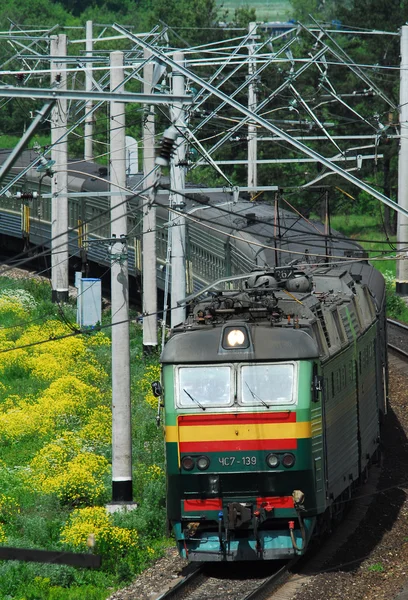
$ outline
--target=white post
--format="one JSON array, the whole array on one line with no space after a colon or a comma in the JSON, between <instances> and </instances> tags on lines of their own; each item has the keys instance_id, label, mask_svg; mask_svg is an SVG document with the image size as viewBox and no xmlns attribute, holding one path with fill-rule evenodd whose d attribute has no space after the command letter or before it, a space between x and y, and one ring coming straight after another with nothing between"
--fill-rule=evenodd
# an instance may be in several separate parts
<instances>
[{"instance_id":1,"label":"white post","mask_svg":"<svg viewBox=\"0 0 408 600\"><path fill-rule=\"evenodd\" d=\"M55 164L52 169L54 173L51 184L51 191L53 195L51 202L51 270L52 298L53 302L68 300L69 283L68 278L68 261L69 257L68 242L68 210L67 185L68 179L67 175L68 143L66 134L67 130L67 100L58 100L51 113L51 144L55 144L61 137L66 136L51 149L51 157ZM51 56L56 57L51 63L51 86L58 85L59 90L67 90L66 61L59 61L58 58L66 57L67 41L67 36L63 34L51 37Z\"/></svg>"},{"instance_id":2,"label":"white post","mask_svg":"<svg viewBox=\"0 0 408 600\"><path fill-rule=\"evenodd\" d=\"M87 161L93 160L93 114L89 115L85 117L84 133L85 137L84 142L84 159ZM93 51L93 25L92 21L86 21L86 58L92 57ZM85 62L85 88L87 92L91 92L93 87L92 82L92 69L93 65L92 62ZM92 109L93 104L91 100L87 100L85 107L85 113L89 113Z\"/></svg>"},{"instance_id":3,"label":"white post","mask_svg":"<svg viewBox=\"0 0 408 600\"><path fill-rule=\"evenodd\" d=\"M185 307L178 307L176 302L186 297L186 231L185 216L173 214L170 232L172 237L171 244L171 328L185 320ZM175 151L170 164L170 188L177 193L170 193L170 206L180 211L184 208L185 202L184 197L176 191L185 189L185 168L184 164L186 156L186 140L184 136L179 134L184 132L186 128L184 104L174 102L171 110L172 122L179 132L175 142ZM185 79L183 74L174 69L172 76L173 88L173 95L185 95ZM175 52L173 56L175 62L184 67L184 52Z\"/></svg>"},{"instance_id":4,"label":"white post","mask_svg":"<svg viewBox=\"0 0 408 600\"><path fill-rule=\"evenodd\" d=\"M249 119L248 126L248 187L257 187L257 126L255 122ZM256 71L256 60L255 56L256 46L255 47L257 27L255 22L251 22L249 25L249 36L248 52L249 56L248 67L248 75L249 77L253 76ZM248 86L248 109L256 113L257 103L257 82L253 79Z\"/></svg>"},{"instance_id":5,"label":"white post","mask_svg":"<svg viewBox=\"0 0 408 600\"><path fill-rule=\"evenodd\" d=\"M144 354L150 354L157 346L157 294L156 271L156 207L150 204L143 209L143 250L142 273L143 295L143 348ZM153 105L146 105L143 138L143 160L144 182L145 187L151 187L155 180L155 117ZM144 82L144 94L152 94L153 62L151 61L144 66L143 78ZM147 60L151 55L150 51L144 50L144 59ZM151 189L147 195L151 198Z\"/></svg>"},{"instance_id":6,"label":"white post","mask_svg":"<svg viewBox=\"0 0 408 600\"><path fill-rule=\"evenodd\" d=\"M132 450L131 427L130 378L129 309L129 293L127 243L127 212L126 197L123 193L126 182L125 161L126 156L125 143L125 104L119 101L110 103L110 192L122 192L121 195L111 195L111 251L112 255L111 272L112 376L112 502L132 502ZM124 80L123 52L111 52L110 59L111 72L110 77L111 90L124 91L124 85L120 86Z\"/></svg>"},{"instance_id":7,"label":"white post","mask_svg":"<svg viewBox=\"0 0 408 600\"><path fill-rule=\"evenodd\" d=\"M135 175L139 172L138 163L138 143L136 139L130 136L126 135L125 141L126 145L126 174L127 178Z\"/></svg>"},{"instance_id":8,"label":"white post","mask_svg":"<svg viewBox=\"0 0 408 600\"><path fill-rule=\"evenodd\" d=\"M408 138L405 133L408 123L408 28L407 25L401 27L401 59L400 82L400 125L401 131L398 170L398 204L403 208L408 209ZM408 255L404 250L407 260L397 260L396 271L396 292L402 295L408 295ZM408 218L399 211L397 225L397 249L405 249L408 245Z\"/></svg>"}]
</instances>

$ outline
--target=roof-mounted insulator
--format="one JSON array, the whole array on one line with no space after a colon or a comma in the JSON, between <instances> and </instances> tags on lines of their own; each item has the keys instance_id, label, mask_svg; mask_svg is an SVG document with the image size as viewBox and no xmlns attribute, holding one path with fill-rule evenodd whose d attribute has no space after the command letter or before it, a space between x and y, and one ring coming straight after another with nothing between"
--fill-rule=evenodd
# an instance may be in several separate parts
<instances>
[{"instance_id":1,"label":"roof-mounted insulator","mask_svg":"<svg viewBox=\"0 0 408 600\"><path fill-rule=\"evenodd\" d=\"M163 136L161 143L159 154L156 158L155 163L159 166L167 166L169 165L175 141L178 135L177 129L173 125L164 131Z\"/></svg>"},{"instance_id":2,"label":"roof-mounted insulator","mask_svg":"<svg viewBox=\"0 0 408 600\"><path fill-rule=\"evenodd\" d=\"M52 177L54 173L52 170L52 166L54 165L56 161L54 160L47 160L42 154L39 158L39 163L37 167L36 166L36 171L44 173L50 177Z\"/></svg>"},{"instance_id":3,"label":"roof-mounted insulator","mask_svg":"<svg viewBox=\"0 0 408 600\"><path fill-rule=\"evenodd\" d=\"M32 201L33 199L37 199L38 195L38 192L26 191L19 191L15 194L15 198L19 200L28 201Z\"/></svg>"}]
</instances>

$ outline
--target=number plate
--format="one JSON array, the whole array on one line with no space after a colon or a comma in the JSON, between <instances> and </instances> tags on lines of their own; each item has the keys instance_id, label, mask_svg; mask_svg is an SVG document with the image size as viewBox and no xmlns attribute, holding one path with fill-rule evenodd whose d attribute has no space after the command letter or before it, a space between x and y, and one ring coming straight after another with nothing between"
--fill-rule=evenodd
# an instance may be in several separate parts
<instances>
[{"instance_id":1,"label":"number plate","mask_svg":"<svg viewBox=\"0 0 408 600\"><path fill-rule=\"evenodd\" d=\"M222 467L231 467L234 465L253 466L257 466L257 457L252 455L246 455L248 456L243 456L239 458L233 456L227 457L221 457L218 459L219 463Z\"/></svg>"}]
</instances>

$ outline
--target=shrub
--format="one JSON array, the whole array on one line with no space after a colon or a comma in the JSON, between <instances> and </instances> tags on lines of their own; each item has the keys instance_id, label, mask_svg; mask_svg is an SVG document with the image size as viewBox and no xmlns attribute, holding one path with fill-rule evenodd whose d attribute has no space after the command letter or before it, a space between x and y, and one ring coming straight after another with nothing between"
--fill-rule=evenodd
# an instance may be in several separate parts
<instances>
[{"instance_id":1,"label":"shrub","mask_svg":"<svg viewBox=\"0 0 408 600\"><path fill-rule=\"evenodd\" d=\"M1 493L0 496L0 523L7 523L13 520L16 515L20 512L20 508L14 498L8 495Z\"/></svg>"},{"instance_id":2,"label":"shrub","mask_svg":"<svg viewBox=\"0 0 408 600\"><path fill-rule=\"evenodd\" d=\"M387 314L388 316L396 319L400 319L406 321L408 320L408 309L404 299L396 294L396 290L395 279L393 275L390 271L386 271L384 275L386 286Z\"/></svg>"},{"instance_id":3,"label":"shrub","mask_svg":"<svg viewBox=\"0 0 408 600\"><path fill-rule=\"evenodd\" d=\"M90 450L97 450L102 452L108 445L110 448L112 441L112 412L110 407L106 406L99 406L91 411L87 419L87 424L78 431L78 435L82 441L84 447Z\"/></svg>"},{"instance_id":4,"label":"shrub","mask_svg":"<svg viewBox=\"0 0 408 600\"><path fill-rule=\"evenodd\" d=\"M71 433L67 433L59 439L47 445L39 451L30 464L29 468L25 473L27 484L31 484L38 492L46 494L55 494L62 503L71 505L92 504L100 500L105 491L103 480L109 469L109 464L106 458L91 452L83 451L81 440Z\"/></svg>"},{"instance_id":5,"label":"shrub","mask_svg":"<svg viewBox=\"0 0 408 600\"><path fill-rule=\"evenodd\" d=\"M7 538L4 526L1 523L0 526L0 543L5 543L7 540Z\"/></svg>"},{"instance_id":6,"label":"shrub","mask_svg":"<svg viewBox=\"0 0 408 600\"><path fill-rule=\"evenodd\" d=\"M91 546L107 561L111 569L116 569L115 561L125 558L136 569L140 561L139 535L136 530L114 525L113 518L103 507L89 507L74 510L71 514L61 533L61 539L62 543L74 549L85 551Z\"/></svg>"},{"instance_id":7,"label":"shrub","mask_svg":"<svg viewBox=\"0 0 408 600\"><path fill-rule=\"evenodd\" d=\"M34 434L48 437L54 432L64 430L69 426L79 426L85 422L90 411L101 399L100 389L82 382L72 375L67 375L51 383L41 396L33 402L32 398L22 399L6 412L0 415L0 434L3 440L15 441Z\"/></svg>"},{"instance_id":8,"label":"shrub","mask_svg":"<svg viewBox=\"0 0 408 600\"><path fill-rule=\"evenodd\" d=\"M160 379L160 368L158 364L151 364L146 367L142 376L140 379L137 379L135 387L135 392L144 398L147 403L153 408L157 408L158 400L152 393L151 387L151 383L156 380Z\"/></svg>"},{"instance_id":9,"label":"shrub","mask_svg":"<svg viewBox=\"0 0 408 600\"><path fill-rule=\"evenodd\" d=\"M32 311L37 308L37 304L32 294L27 291L23 289L5 289L0 294L0 313L5 306L14 305L19 305L23 311L28 312Z\"/></svg>"}]
</instances>

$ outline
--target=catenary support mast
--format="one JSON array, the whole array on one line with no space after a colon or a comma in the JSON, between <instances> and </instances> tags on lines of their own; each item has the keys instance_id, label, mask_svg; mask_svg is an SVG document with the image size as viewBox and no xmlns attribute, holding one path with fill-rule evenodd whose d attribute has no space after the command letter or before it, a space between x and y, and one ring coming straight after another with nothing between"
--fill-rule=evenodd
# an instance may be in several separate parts
<instances>
[{"instance_id":1,"label":"catenary support mast","mask_svg":"<svg viewBox=\"0 0 408 600\"><path fill-rule=\"evenodd\" d=\"M398 202L399 206L408 210L408 101L408 26L404 25L401 29L401 58L400 81L400 127L401 131L398 170ZM408 295L408 260L398 260L396 272L396 292L403 295ZM408 217L399 211L397 225L397 234L398 248L408 248Z\"/></svg>"},{"instance_id":2,"label":"catenary support mast","mask_svg":"<svg viewBox=\"0 0 408 600\"><path fill-rule=\"evenodd\" d=\"M68 143L66 134L67 128L67 103L66 99L60 99L52 110L51 119L51 145L60 140L52 149L51 156L54 161L51 189L53 196L51 202L51 267L52 301L64 302L68 300L68 261L69 257L68 242L68 205L67 190L68 176L67 172L68 166ZM64 33L59 35L51 37L51 56L54 57L51 66L51 85L63 91L67 89L66 64L64 60L67 53L67 37Z\"/></svg>"},{"instance_id":3,"label":"catenary support mast","mask_svg":"<svg viewBox=\"0 0 408 600\"><path fill-rule=\"evenodd\" d=\"M130 379L129 309L129 291L127 245L127 209L126 196L123 192L126 185L125 150L125 104L119 101L111 102L110 113L110 170L111 192L122 192L121 194L111 196L111 285L112 361L112 502L132 502L132 453L131 430ZM111 89L117 89L124 80L123 59L123 52L111 52L111 72L110 79Z\"/></svg>"},{"instance_id":4,"label":"catenary support mast","mask_svg":"<svg viewBox=\"0 0 408 600\"><path fill-rule=\"evenodd\" d=\"M156 207L149 201L143 209L143 238L142 242L143 252L142 272L143 290L143 348L144 354L149 354L157 345L157 295L156 272ZM145 109L143 142L143 157L144 187L149 189L149 198L153 199L152 189L155 179L155 115L153 105L147 104ZM145 63L143 75L144 83L144 94L152 94L153 68L153 61ZM150 50L144 50L144 60L148 60L151 55Z\"/></svg>"},{"instance_id":5,"label":"catenary support mast","mask_svg":"<svg viewBox=\"0 0 408 600\"><path fill-rule=\"evenodd\" d=\"M248 187L257 187L257 125L253 120L249 120L248 127ZM257 27L255 22L251 22L249 25L249 37L248 52L249 56L248 67L248 75L250 79L256 71L256 60L255 56L256 52L256 39ZM248 109L253 112L256 112L257 102L257 80L252 79L248 86Z\"/></svg>"},{"instance_id":6,"label":"catenary support mast","mask_svg":"<svg viewBox=\"0 0 408 600\"><path fill-rule=\"evenodd\" d=\"M177 302L186 297L186 224L184 214L175 215L173 212L171 231L172 240L171 247L171 324L172 328L185 320L185 306L178 306ZM185 132L186 128L185 117L185 111L182 103L174 102L172 110L172 121L178 132L175 144L175 151L171 161L170 170L170 180L171 188L175 192L170 194L171 207L179 211L183 210L185 203L184 198L178 191L185 189L185 171L186 143ZM173 95L185 94L185 76L175 68L172 75L173 89ZM174 62L184 66L184 52L174 52Z\"/></svg>"},{"instance_id":7,"label":"catenary support mast","mask_svg":"<svg viewBox=\"0 0 408 600\"><path fill-rule=\"evenodd\" d=\"M88 99L85 105L85 111L86 115L84 129L85 136L84 145L84 156L85 160L93 160L93 130L94 116L91 112L93 104L92 100ZM93 25L92 21L86 21L86 56L88 59L92 57L93 49ZM92 80L92 62L87 61L85 71L86 76L85 83L86 92L91 92L93 87Z\"/></svg>"}]
</instances>

